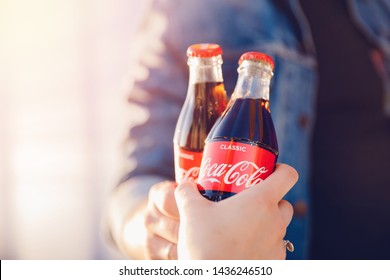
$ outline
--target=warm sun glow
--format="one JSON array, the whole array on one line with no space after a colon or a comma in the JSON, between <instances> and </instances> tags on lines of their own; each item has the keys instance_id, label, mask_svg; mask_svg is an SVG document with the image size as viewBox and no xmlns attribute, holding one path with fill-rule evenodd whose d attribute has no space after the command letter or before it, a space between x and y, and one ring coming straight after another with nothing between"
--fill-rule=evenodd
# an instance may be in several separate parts
<instances>
[{"instance_id":1,"label":"warm sun glow","mask_svg":"<svg viewBox=\"0 0 390 280\"><path fill-rule=\"evenodd\" d=\"M0 258L43 259L71 259L110 258L110 252L103 243L99 226L105 197L117 181L122 171L120 146L126 134L128 122L134 117L126 113L126 93L121 87L128 71L129 48L136 18L130 15L138 13L132 0L102 1L0 0L0 212Z\"/></svg>"}]
</instances>

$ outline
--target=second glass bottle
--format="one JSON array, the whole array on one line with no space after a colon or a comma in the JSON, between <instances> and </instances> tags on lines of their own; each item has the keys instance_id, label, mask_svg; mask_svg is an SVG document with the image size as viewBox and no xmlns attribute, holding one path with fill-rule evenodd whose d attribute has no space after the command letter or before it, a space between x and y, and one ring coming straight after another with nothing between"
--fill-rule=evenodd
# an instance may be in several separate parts
<instances>
[{"instance_id":1,"label":"second glass bottle","mask_svg":"<svg viewBox=\"0 0 390 280\"><path fill-rule=\"evenodd\" d=\"M177 122L173 140L174 147L175 177L177 184L184 180L191 180L196 182L199 174L199 169L202 158L205 140L215 122L225 109L227 104L227 97L223 82L222 67L222 48L216 44L196 44L188 47L187 52L189 71L189 81L187 95Z\"/></svg>"}]
</instances>

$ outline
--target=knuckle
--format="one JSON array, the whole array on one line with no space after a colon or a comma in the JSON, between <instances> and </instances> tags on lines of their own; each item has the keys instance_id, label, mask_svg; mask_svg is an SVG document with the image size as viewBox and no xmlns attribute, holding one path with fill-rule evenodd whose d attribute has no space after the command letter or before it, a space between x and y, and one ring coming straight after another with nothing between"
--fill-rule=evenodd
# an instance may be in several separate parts
<instances>
[{"instance_id":1,"label":"knuckle","mask_svg":"<svg viewBox=\"0 0 390 280\"><path fill-rule=\"evenodd\" d=\"M285 163L284 167L285 171L288 175L289 179L290 177L292 181L297 182L299 177L299 175L296 169L289 165L286 165Z\"/></svg>"},{"instance_id":2,"label":"knuckle","mask_svg":"<svg viewBox=\"0 0 390 280\"><path fill-rule=\"evenodd\" d=\"M148 194L149 200L153 200L153 196L154 198L158 190L158 184L154 184L156 185L153 185L150 189Z\"/></svg>"},{"instance_id":3,"label":"knuckle","mask_svg":"<svg viewBox=\"0 0 390 280\"><path fill-rule=\"evenodd\" d=\"M160 200L160 204L163 210L164 209L169 209L171 206L172 201L173 197L173 194L170 192L163 192L159 195L161 195Z\"/></svg>"},{"instance_id":4,"label":"knuckle","mask_svg":"<svg viewBox=\"0 0 390 280\"><path fill-rule=\"evenodd\" d=\"M151 186L150 190L149 191L149 197L154 197L160 195L159 193L164 192L169 186L170 188L170 182L168 181L162 181L164 182L159 182Z\"/></svg>"},{"instance_id":5,"label":"knuckle","mask_svg":"<svg viewBox=\"0 0 390 280\"><path fill-rule=\"evenodd\" d=\"M292 216L293 216L294 212L294 208L291 203L286 200L283 200L281 201L282 205L282 209L287 215Z\"/></svg>"},{"instance_id":6,"label":"knuckle","mask_svg":"<svg viewBox=\"0 0 390 280\"><path fill-rule=\"evenodd\" d=\"M148 211L149 212L145 213L143 221L145 228L150 229L155 220L154 215Z\"/></svg>"},{"instance_id":7,"label":"knuckle","mask_svg":"<svg viewBox=\"0 0 390 280\"><path fill-rule=\"evenodd\" d=\"M287 203L286 206L288 210L289 219L290 218L292 218L294 214L294 207L290 204L292 203Z\"/></svg>"}]
</instances>

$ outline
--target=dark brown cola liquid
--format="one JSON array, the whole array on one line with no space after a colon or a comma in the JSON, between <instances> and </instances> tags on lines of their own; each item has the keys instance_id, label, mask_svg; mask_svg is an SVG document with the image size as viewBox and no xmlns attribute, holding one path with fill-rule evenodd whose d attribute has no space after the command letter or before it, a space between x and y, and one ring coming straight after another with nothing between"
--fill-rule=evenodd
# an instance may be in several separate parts
<instances>
[{"instance_id":1,"label":"dark brown cola liquid","mask_svg":"<svg viewBox=\"0 0 390 280\"><path fill-rule=\"evenodd\" d=\"M179 117L174 138L174 143L181 148L189 151L198 152L202 152L204 148L204 142L209 132L218 118L226 108L227 102L227 97L223 82L208 82L204 83L197 83L189 86L187 95L191 98L187 98L183 107L184 107Z\"/></svg>"},{"instance_id":2,"label":"dark brown cola liquid","mask_svg":"<svg viewBox=\"0 0 390 280\"><path fill-rule=\"evenodd\" d=\"M278 154L278 147L276 135L270 112L268 100L260 99L238 98L229 104L223 115L219 118L210 132L206 140L206 143L216 141L228 141L232 143L236 142L248 144L262 148L272 152L275 156L275 164ZM219 201L235 194L231 192L204 190L200 190L202 195L212 201Z\"/></svg>"}]
</instances>

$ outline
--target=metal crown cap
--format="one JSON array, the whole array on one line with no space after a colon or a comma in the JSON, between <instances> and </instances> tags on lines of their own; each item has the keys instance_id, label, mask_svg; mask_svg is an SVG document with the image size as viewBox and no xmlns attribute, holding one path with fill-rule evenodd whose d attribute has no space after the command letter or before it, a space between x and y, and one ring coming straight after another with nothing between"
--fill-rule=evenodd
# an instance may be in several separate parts
<instances>
[{"instance_id":1,"label":"metal crown cap","mask_svg":"<svg viewBox=\"0 0 390 280\"><path fill-rule=\"evenodd\" d=\"M222 55L222 49L218 44L208 43L203 43L199 44L194 44L188 47L187 52L187 56L190 57L210 58L218 55Z\"/></svg>"},{"instance_id":2,"label":"metal crown cap","mask_svg":"<svg viewBox=\"0 0 390 280\"><path fill-rule=\"evenodd\" d=\"M241 64L243 60L261 61L268 63L271 67L273 71L274 67L274 61L271 57L266 54L259 52L245 52L247 53L242 54L239 60L238 64Z\"/></svg>"}]
</instances>

